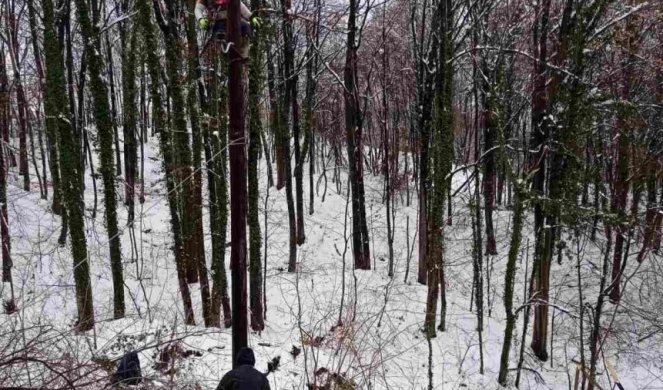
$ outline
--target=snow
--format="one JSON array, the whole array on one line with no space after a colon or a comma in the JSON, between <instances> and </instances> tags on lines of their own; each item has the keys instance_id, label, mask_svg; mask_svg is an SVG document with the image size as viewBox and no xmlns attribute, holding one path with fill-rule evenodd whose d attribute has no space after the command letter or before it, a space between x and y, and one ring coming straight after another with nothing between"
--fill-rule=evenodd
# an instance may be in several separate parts
<instances>
[{"instance_id":1,"label":"snow","mask_svg":"<svg viewBox=\"0 0 663 390\"><path fill-rule=\"evenodd\" d=\"M86 176L86 230L97 325L94 331L76 335L71 329L77 313L69 247L58 247L59 218L48 211L50 202L39 199L38 191L22 193L18 179L10 175L9 211L18 313L12 316L0 314L0 334L13 335L8 342L0 341L1 355L21 351L24 344L35 340L34 351L43 357L83 366L93 357L117 358L127 350L138 349L144 374L157 384L179 388L198 385L202 389L214 389L221 376L230 368L230 329L203 328L199 285L190 285L198 327L184 325L173 256L168 209L156 138L145 148L146 204L137 206L135 229L126 228L126 207L119 207L126 290L127 318L112 321L112 284L102 209L95 220L91 219L92 180ZM397 195L394 244L395 278L387 277L388 249L381 179L366 172L367 215L371 241L372 271L352 271L352 248L347 248L344 307L341 316L344 326L336 327L340 309L343 274L344 218L347 175L342 171L343 187L338 194L330 172L325 202L321 204L323 187L315 198L315 214L305 213L306 243L298 249L298 273L287 274L288 244L287 210L284 191L269 190L267 231L261 233L268 241L266 330L260 334L250 333L249 342L256 352L258 370L265 371L267 361L281 355L281 369L269 376L272 389L305 388L306 374L312 384L315 371L322 367L350 378L362 389L424 389L428 382L428 346L421 332L427 288L417 284L417 203L406 207ZM469 311L472 286L472 233L467 186L454 199L453 225L446 228L447 330L432 341L434 388L495 389L505 321L502 300L504 270L509 243L510 211L502 208L494 212L499 254L483 267L492 280L485 294L486 301L484 338L485 375L479 375L479 354L475 312ZM523 371L521 389L567 389L576 373L572 359L579 359L576 260L565 258L562 265L553 265L550 316L555 318L552 362L537 362L527 347L524 366L540 372L543 382L529 371ZM626 319L622 308L617 310L615 336L606 342L605 359L616 369L626 389L662 389L663 362L660 332L640 342L636 336L656 331L637 318ZM201 356L176 359L176 375L164 375L153 368L158 349L177 339L183 348L201 352ZM15 364L0 374L1 386L36 384L45 368L36 363ZM524 269L530 256L519 257L515 289L514 308L523 305ZM522 313L518 318L509 367L516 367L522 327ZM645 312L660 303L660 285L646 284L652 299L642 303ZM582 257L599 265L599 248L583 241ZM534 244L531 216L527 218L522 245L531 252ZM599 282L592 276L598 269L585 260L580 267L586 281ZM266 166L260 162L261 208L265 205ZM453 188L461 187L472 172L462 170L454 175ZM100 380L85 388L103 388L103 370L86 377ZM409 236L412 254L408 280L404 282L408 253L406 232ZM206 252L210 261L210 240L205 207ZM643 269L660 262L660 256L651 254ZM593 305L595 298L590 289L584 292L586 304ZM598 378L607 389L607 377L601 364ZM296 359L290 353L294 345L304 350ZM606 306L605 327L612 315L612 306ZM309 344L317 337L325 337L317 347ZM349 215L346 242L351 245ZM2 286L2 296L8 297L8 283ZM586 341L590 322L585 318ZM308 188L305 184L304 199L308 200ZM625 298L625 305L637 303ZM226 249L226 268L230 251ZM516 371L509 372L511 382ZM136 245L130 243L135 233Z\"/></svg>"}]
</instances>

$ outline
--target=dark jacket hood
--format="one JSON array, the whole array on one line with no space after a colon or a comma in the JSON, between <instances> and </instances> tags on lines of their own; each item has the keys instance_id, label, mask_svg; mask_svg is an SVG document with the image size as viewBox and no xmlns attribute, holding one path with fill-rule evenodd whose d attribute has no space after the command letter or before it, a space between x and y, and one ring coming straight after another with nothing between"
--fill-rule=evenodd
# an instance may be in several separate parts
<instances>
[{"instance_id":1,"label":"dark jacket hood","mask_svg":"<svg viewBox=\"0 0 663 390\"><path fill-rule=\"evenodd\" d=\"M241 366L242 365L247 365L254 366L255 364L255 359L254 352L249 348L242 348L238 353L237 360L237 364Z\"/></svg>"}]
</instances>

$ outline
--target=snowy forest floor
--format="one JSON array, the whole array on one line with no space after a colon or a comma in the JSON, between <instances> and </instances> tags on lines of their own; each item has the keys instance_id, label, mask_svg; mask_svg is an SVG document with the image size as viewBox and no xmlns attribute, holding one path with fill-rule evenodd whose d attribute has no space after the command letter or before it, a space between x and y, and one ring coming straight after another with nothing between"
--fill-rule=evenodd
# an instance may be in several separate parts
<instances>
[{"instance_id":1,"label":"snowy forest floor","mask_svg":"<svg viewBox=\"0 0 663 390\"><path fill-rule=\"evenodd\" d=\"M103 224L103 195L99 181L99 207L95 220L91 216L93 194L91 180L86 172L87 237L97 325L95 331L77 335L71 330L77 315L70 248L57 245L61 219L49 211L50 202L39 199L38 187L29 194L20 190L17 172L10 172L8 199L18 314L0 314L0 357L36 356L71 378L85 374L80 388L103 388L105 372L97 369L100 356L113 360L130 350L138 350L144 374L156 387L213 389L231 365L231 329L203 328L199 285L191 285L198 327L184 325L172 248L172 238L160 161L154 139L145 149L145 204L137 206L136 229L123 228L122 243L126 290L127 317L112 321L112 286L106 233ZM298 250L298 273L286 273L288 254L287 210L284 190L269 189L267 205L267 231L260 227L267 241L267 312L266 331L249 335L249 344L256 352L257 368L265 372L268 359L281 356L281 368L269 376L272 389L303 389L306 382L324 384L324 372L343 374L362 389L424 389L428 383L428 345L422 333L427 287L417 284L417 200L406 206L397 194L394 246L395 277L387 277L388 249L382 178L366 173L367 212L373 270L353 272L349 212L345 272L343 279L344 226L347 176L342 169L342 190L338 193L329 170L326 197L322 203L323 184L315 198L315 214L308 215L308 185L304 185L306 241ZM511 211L501 206L494 214L499 255L484 259L486 298L484 338L485 375L479 375L479 349L475 310L471 312L472 272L472 226L469 199L473 186L467 185L453 198L453 224L446 229L447 330L432 341L434 385L435 389L498 389L497 376L505 322L502 299L506 258L509 243ZM663 336L658 316L663 306L662 256L653 254L636 270L637 262L631 262L625 275L630 277L621 306L607 304L603 319L608 336L598 368L600 384L609 390L607 364L615 368L625 389L663 389ZM521 389L571 389L579 352L579 312L576 255L581 254L584 302L595 305L604 238L595 243L582 238L579 245L569 244L561 265L553 264L551 286L552 358L543 364L532 355L527 344ZM0 372L1 386L33 386L54 375L42 363L19 361ZM526 221L516 280L515 307L524 303L526 267L529 274L533 249L532 215ZM164 374L153 367L160 351L172 341L195 354L174 360L175 371ZM509 367L516 368L523 319L520 311ZM265 207L266 177L264 159L260 166L260 208ZM469 171L455 174L452 188L458 189L469 178ZM206 250L209 264L210 240L205 205ZM583 338L588 341L590 322L586 316ZM119 206L122 227L126 222L126 207ZM304 349L295 359L290 353L294 346ZM344 308L340 309L343 281L345 285ZM8 297L8 284L4 283L1 295ZM409 256L411 260L408 278L404 281ZM340 315L344 326L335 328ZM230 261L226 250L226 268Z\"/></svg>"}]
</instances>

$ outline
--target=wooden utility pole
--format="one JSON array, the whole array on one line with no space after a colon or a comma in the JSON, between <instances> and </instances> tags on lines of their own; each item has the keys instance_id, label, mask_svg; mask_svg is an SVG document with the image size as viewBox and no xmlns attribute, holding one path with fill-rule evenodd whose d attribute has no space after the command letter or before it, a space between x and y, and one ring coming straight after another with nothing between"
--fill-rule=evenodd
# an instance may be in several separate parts
<instances>
[{"instance_id":1,"label":"wooden utility pole","mask_svg":"<svg viewBox=\"0 0 663 390\"><path fill-rule=\"evenodd\" d=\"M235 366L237 354L240 349L247 346L247 282L246 271L247 265L246 238L247 194L247 167L245 125L245 92L243 74L244 60L241 55L239 48L242 44L242 38L240 32L240 0L232 0L229 2L227 23L229 40L232 44L229 54L229 62L228 73L229 77L230 119L229 139L231 198L231 243L232 317L232 340L233 366Z\"/></svg>"}]
</instances>

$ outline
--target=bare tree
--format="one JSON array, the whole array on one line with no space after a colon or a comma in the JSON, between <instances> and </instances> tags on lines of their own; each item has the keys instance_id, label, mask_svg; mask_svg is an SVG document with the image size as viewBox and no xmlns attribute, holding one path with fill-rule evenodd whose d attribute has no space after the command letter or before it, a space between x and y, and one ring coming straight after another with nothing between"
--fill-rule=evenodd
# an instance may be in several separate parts
<instances>
[{"instance_id":1,"label":"bare tree","mask_svg":"<svg viewBox=\"0 0 663 390\"><path fill-rule=\"evenodd\" d=\"M348 31L346 47L346 55L344 71L344 85L345 119L347 149L348 159L349 183L352 189L352 224L354 268L367 270L371 268L369 240L366 216L363 175L363 149L362 142L363 120L360 105L360 99L358 85L358 59L357 54L359 46L358 41L358 22L359 0L350 0L348 20Z\"/></svg>"}]
</instances>

